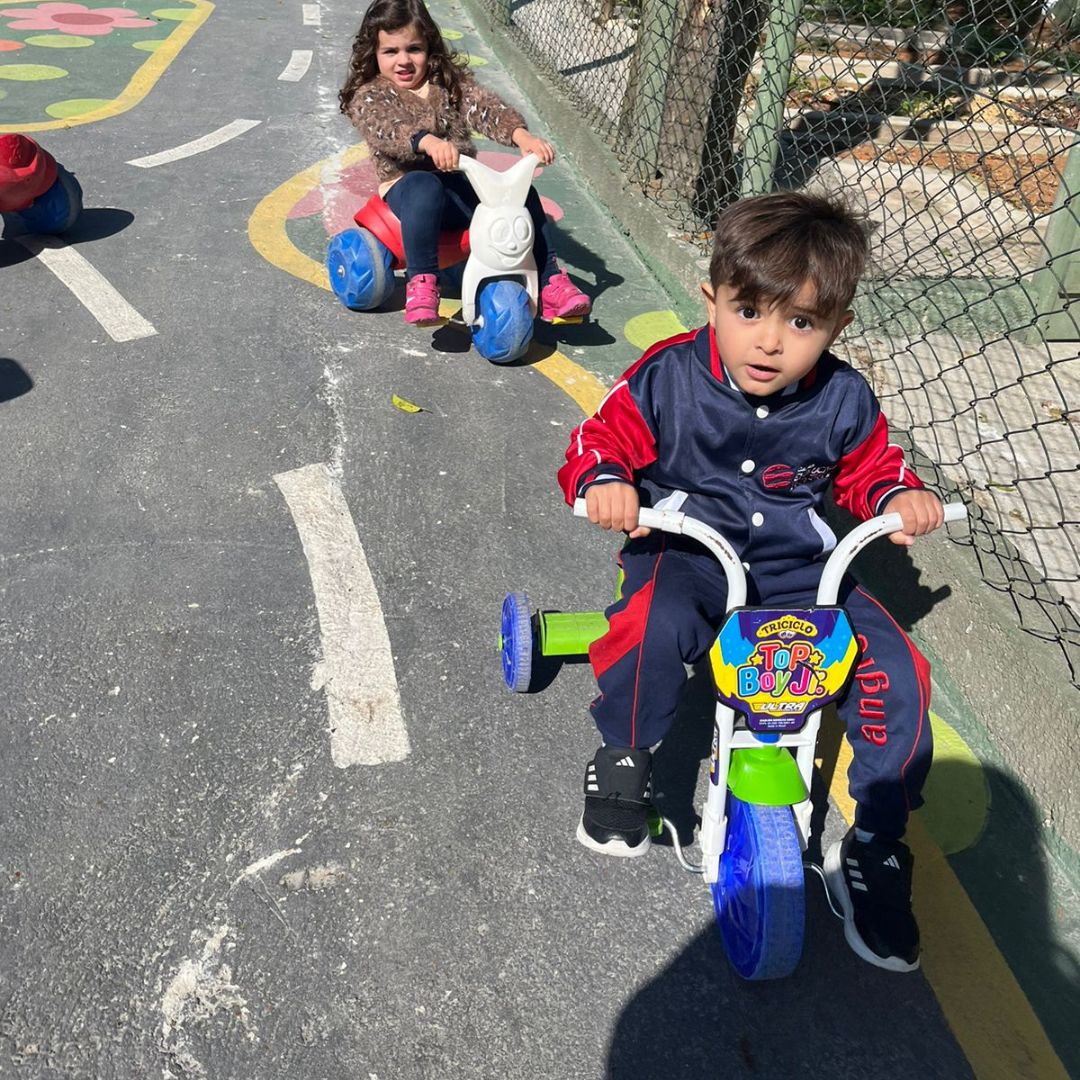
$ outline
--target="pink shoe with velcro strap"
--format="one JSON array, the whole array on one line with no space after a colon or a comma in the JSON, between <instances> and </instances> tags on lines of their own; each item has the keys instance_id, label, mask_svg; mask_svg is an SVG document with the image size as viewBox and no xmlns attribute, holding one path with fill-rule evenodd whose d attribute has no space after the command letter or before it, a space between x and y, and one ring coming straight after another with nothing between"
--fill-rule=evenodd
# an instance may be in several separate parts
<instances>
[{"instance_id":1,"label":"pink shoe with velcro strap","mask_svg":"<svg viewBox=\"0 0 1080 1080\"><path fill-rule=\"evenodd\" d=\"M541 318L549 322L557 318L574 318L589 314L591 310L591 301L571 280L563 269L551 276L541 291Z\"/></svg>"},{"instance_id":2,"label":"pink shoe with velcro strap","mask_svg":"<svg viewBox=\"0 0 1080 1080\"><path fill-rule=\"evenodd\" d=\"M431 325L441 321L439 314L440 295L436 274L416 274L407 281L404 317L406 322L413 325Z\"/></svg>"}]
</instances>

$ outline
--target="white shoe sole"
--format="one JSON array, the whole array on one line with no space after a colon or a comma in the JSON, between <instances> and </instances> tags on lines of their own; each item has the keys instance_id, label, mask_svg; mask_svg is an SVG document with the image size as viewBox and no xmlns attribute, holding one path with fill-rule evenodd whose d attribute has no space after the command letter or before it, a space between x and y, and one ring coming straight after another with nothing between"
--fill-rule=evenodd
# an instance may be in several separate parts
<instances>
[{"instance_id":1,"label":"white shoe sole","mask_svg":"<svg viewBox=\"0 0 1080 1080\"><path fill-rule=\"evenodd\" d=\"M612 840L602 844L598 843L585 831L582 816L577 827L576 838L583 846L592 851L605 855L626 858L635 858L647 854L651 844L651 836L647 835L643 841L637 845L632 847L621 840Z\"/></svg>"},{"instance_id":2,"label":"white shoe sole","mask_svg":"<svg viewBox=\"0 0 1080 1080\"><path fill-rule=\"evenodd\" d=\"M913 972L920 967L920 958L913 963L909 963L898 957L884 958L872 951L863 941L859 935L854 922L853 906L840 862L841 841L836 841L825 855L823 866L829 893L842 909L844 918L844 936L850 948L863 960L885 970L901 973Z\"/></svg>"}]
</instances>

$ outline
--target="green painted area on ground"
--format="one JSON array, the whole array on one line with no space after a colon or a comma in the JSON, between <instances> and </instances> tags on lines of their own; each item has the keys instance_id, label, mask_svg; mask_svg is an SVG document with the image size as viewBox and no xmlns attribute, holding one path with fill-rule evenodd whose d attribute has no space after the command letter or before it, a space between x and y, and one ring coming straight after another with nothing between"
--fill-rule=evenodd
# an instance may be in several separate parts
<instances>
[{"instance_id":1,"label":"green painted area on ground","mask_svg":"<svg viewBox=\"0 0 1080 1080\"><path fill-rule=\"evenodd\" d=\"M45 5L23 6L0 3L0 38L21 47L0 55L13 61L0 64L0 78L9 90L0 106L0 128L12 129L77 115L68 108L71 102L95 101L106 104L118 98L148 59L182 23L199 12L194 2L184 7L156 8L152 0L126 0L122 7L105 7L84 13L56 11ZM62 54L62 66L53 63Z\"/></svg>"}]
</instances>

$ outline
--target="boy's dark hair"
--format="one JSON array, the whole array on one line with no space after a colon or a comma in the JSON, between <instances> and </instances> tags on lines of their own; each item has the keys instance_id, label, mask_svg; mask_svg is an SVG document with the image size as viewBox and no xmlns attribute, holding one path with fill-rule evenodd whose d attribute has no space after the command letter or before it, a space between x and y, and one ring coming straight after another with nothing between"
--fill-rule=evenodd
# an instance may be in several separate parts
<instances>
[{"instance_id":1,"label":"boy's dark hair","mask_svg":"<svg viewBox=\"0 0 1080 1080\"><path fill-rule=\"evenodd\" d=\"M714 290L722 284L735 289L739 299L769 305L790 301L808 280L817 290L816 313L827 318L839 316L850 304L867 262L868 232L862 220L844 206L823 197L797 192L782 192L741 199L724 210L718 220L710 266L710 280Z\"/></svg>"},{"instance_id":2,"label":"boy's dark hair","mask_svg":"<svg viewBox=\"0 0 1080 1080\"><path fill-rule=\"evenodd\" d=\"M429 80L447 90L452 105L456 108L461 104L461 81L465 71L465 61L449 48L422 0L374 0L366 10L352 46L347 79L339 94L339 110L346 114L356 90L362 85L375 79L379 74L377 52L380 32L392 33L415 25L427 47Z\"/></svg>"}]
</instances>

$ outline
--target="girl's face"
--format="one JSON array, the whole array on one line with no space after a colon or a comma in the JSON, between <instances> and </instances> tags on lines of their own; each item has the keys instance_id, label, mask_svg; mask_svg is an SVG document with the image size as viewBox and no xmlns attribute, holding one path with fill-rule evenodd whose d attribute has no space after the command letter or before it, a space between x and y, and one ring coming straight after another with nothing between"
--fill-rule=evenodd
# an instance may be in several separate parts
<instances>
[{"instance_id":1,"label":"girl's face","mask_svg":"<svg viewBox=\"0 0 1080 1080\"><path fill-rule=\"evenodd\" d=\"M396 31L379 31L376 53L380 75L402 89L414 90L423 85L427 78L428 60L427 46L418 28L414 24Z\"/></svg>"}]
</instances>

